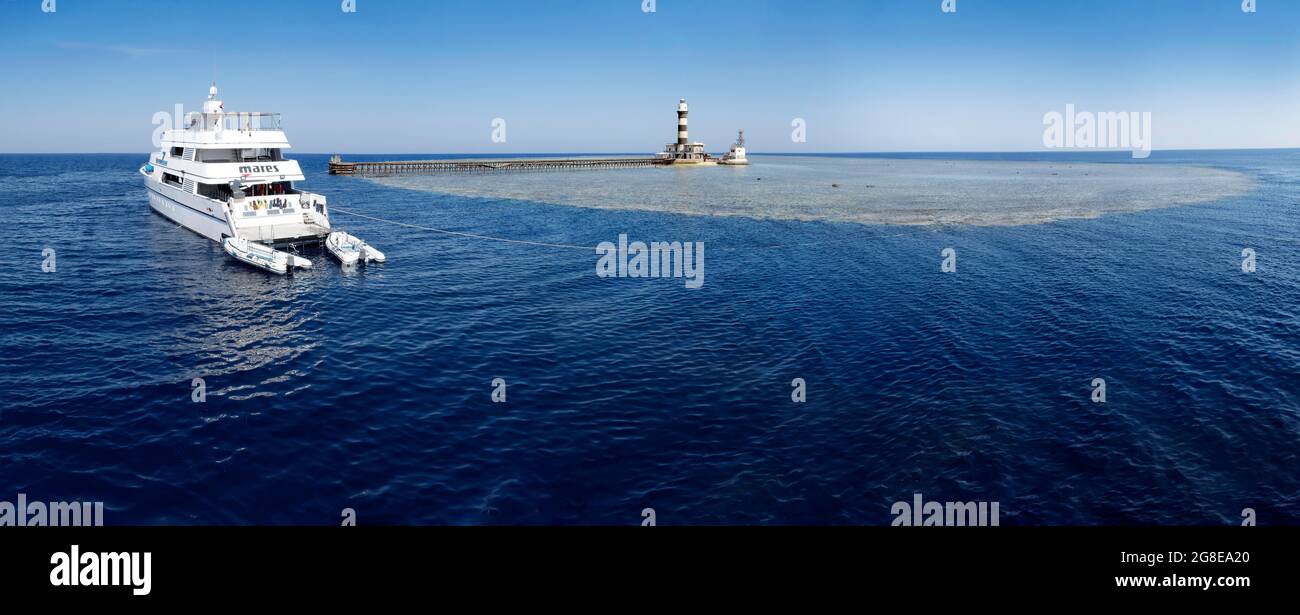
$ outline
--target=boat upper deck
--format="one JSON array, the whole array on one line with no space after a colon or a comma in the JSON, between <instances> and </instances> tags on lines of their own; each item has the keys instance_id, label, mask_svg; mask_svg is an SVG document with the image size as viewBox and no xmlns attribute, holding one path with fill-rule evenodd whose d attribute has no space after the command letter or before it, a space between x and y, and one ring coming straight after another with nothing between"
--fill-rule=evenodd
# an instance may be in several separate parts
<instances>
[{"instance_id":1,"label":"boat upper deck","mask_svg":"<svg viewBox=\"0 0 1300 615\"><path fill-rule=\"evenodd\" d=\"M232 146L249 147L284 148L291 147L280 125L280 114L259 112L234 112L200 113L196 112L185 115L184 128L163 131L162 141L169 144L192 147L228 147Z\"/></svg>"}]
</instances>

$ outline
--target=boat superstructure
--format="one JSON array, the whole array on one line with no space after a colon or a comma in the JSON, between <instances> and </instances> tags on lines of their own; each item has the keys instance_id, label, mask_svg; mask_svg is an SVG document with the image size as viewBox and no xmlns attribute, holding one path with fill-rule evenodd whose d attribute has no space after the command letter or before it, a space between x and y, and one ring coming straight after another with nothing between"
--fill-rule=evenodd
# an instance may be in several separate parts
<instances>
[{"instance_id":1,"label":"boat superstructure","mask_svg":"<svg viewBox=\"0 0 1300 615\"><path fill-rule=\"evenodd\" d=\"M748 161L746 157L746 153L744 137L744 131L740 129L737 141L733 144L728 152L722 156L718 164L725 165L748 165Z\"/></svg>"},{"instance_id":2,"label":"boat superstructure","mask_svg":"<svg viewBox=\"0 0 1300 615\"><path fill-rule=\"evenodd\" d=\"M331 232L326 197L296 189L293 182L305 180L299 164L282 156L290 146L280 126L279 113L226 112L214 82L201 112L185 114L183 127L162 131L160 148L142 168L151 207L160 214L205 237L222 244L226 238L243 239L267 245L318 243Z\"/></svg>"}]
</instances>

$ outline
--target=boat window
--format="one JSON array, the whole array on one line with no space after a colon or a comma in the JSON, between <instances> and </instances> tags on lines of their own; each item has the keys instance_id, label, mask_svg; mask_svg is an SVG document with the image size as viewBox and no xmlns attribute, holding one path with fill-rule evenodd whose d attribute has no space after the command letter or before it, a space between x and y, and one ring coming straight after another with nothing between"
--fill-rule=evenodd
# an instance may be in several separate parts
<instances>
[{"instance_id":1,"label":"boat window","mask_svg":"<svg viewBox=\"0 0 1300 615\"><path fill-rule=\"evenodd\" d=\"M172 185L178 187L182 186L182 183L179 177L170 173L164 173L163 178L164 182Z\"/></svg>"},{"instance_id":2,"label":"boat window","mask_svg":"<svg viewBox=\"0 0 1300 615\"><path fill-rule=\"evenodd\" d=\"M241 149L208 149L200 150L198 154L202 162L222 163L237 162L268 162L283 161L280 148L243 148Z\"/></svg>"},{"instance_id":3,"label":"boat window","mask_svg":"<svg viewBox=\"0 0 1300 615\"><path fill-rule=\"evenodd\" d=\"M280 154L280 148L245 148L234 152L238 156L237 160L244 162L260 162L279 161L283 160Z\"/></svg>"},{"instance_id":4,"label":"boat window","mask_svg":"<svg viewBox=\"0 0 1300 615\"><path fill-rule=\"evenodd\" d=\"M239 161L237 154L237 150L229 149L205 149L200 151L201 162L235 162Z\"/></svg>"},{"instance_id":5,"label":"boat window","mask_svg":"<svg viewBox=\"0 0 1300 615\"><path fill-rule=\"evenodd\" d=\"M171 156L175 157L179 157L183 156L184 148L182 147L172 147L171 150Z\"/></svg>"},{"instance_id":6,"label":"boat window","mask_svg":"<svg viewBox=\"0 0 1300 615\"><path fill-rule=\"evenodd\" d=\"M198 186L198 193L204 197L221 201L227 201L234 195L228 184L208 184L200 183Z\"/></svg>"},{"instance_id":7,"label":"boat window","mask_svg":"<svg viewBox=\"0 0 1300 615\"><path fill-rule=\"evenodd\" d=\"M260 197L284 195L298 193L293 189L291 181L282 181L280 182L274 182L253 184L245 187L245 191L249 197Z\"/></svg>"}]
</instances>

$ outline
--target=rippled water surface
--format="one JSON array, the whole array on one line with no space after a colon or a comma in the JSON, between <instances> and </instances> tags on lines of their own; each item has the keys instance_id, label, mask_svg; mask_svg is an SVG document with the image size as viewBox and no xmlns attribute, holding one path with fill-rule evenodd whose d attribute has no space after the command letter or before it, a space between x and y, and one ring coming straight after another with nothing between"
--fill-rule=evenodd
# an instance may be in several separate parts
<instances>
[{"instance_id":1,"label":"rippled water surface","mask_svg":"<svg viewBox=\"0 0 1300 615\"><path fill-rule=\"evenodd\" d=\"M0 156L0 219L11 240L0 275L0 499L103 500L108 524L206 523L335 524L342 508L355 508L360 523L639 523L642 508L655 507L659 523L889 524L891 504L920 492L929 500L999 500L1003 524L1237 524L1242 507L1255 507L1261 524L1300 523L1300 317L1300 151L1156 153L1144 163L1109 155L758 157L749 169L636 170L368 180L325 175L325 156L302 156L311 188L329 195L338 225L378 245L390 258L383 266L348 273L315 250L313 272L277 278L230 261L219 247L151 213L136 171L144 155ZM693 291L677 280L600 279L591 252L444 235L427 229L582 246L618 238L706 242L706 284ZM807 404L790 403L791 379L808 381ZM958 273L940 274L941 249L957 252ZM1106 378L1108 403L1090 403L1091 381ZM507 403L491 403L491 381L508 381ZM206 381L207 403L191 402L192 378ZM1256 250L1258 271L1242 273L1242 249ZM56 250L57 272L41 273L44 248Z\"/></svg>"}]
</instances>

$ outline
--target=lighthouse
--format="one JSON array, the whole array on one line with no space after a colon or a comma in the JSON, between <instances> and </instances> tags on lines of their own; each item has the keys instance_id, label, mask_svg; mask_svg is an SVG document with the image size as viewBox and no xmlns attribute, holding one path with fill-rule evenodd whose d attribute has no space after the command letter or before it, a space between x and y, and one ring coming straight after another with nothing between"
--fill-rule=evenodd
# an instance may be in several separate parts
<instances>
[{"instance_id":1,"label":"lighthouse","mask_svg":"<svg viewBox=\"0 0 1300 615\"><path fill-rule=\"evenodd\" d=\"M680 148L688 145L688 106L685 100L680 98L678 108L678 124L677 143Z\"/></svg>"},{"instance_id":2,"label":"lighthouse","mask_svg":"<svg viewBox=\"0 0 1300 615\"><path fill-rule=\"evenodd\" d=\"M660 154L659 158L667 160L674 164L716 164L715 160L711 159L704 151L704 143L690 142L688 128L688 116L689 108L685 99L679 99L677 110L677 142L667 144L664 152Z\"/></svg>"}]
</instances>

